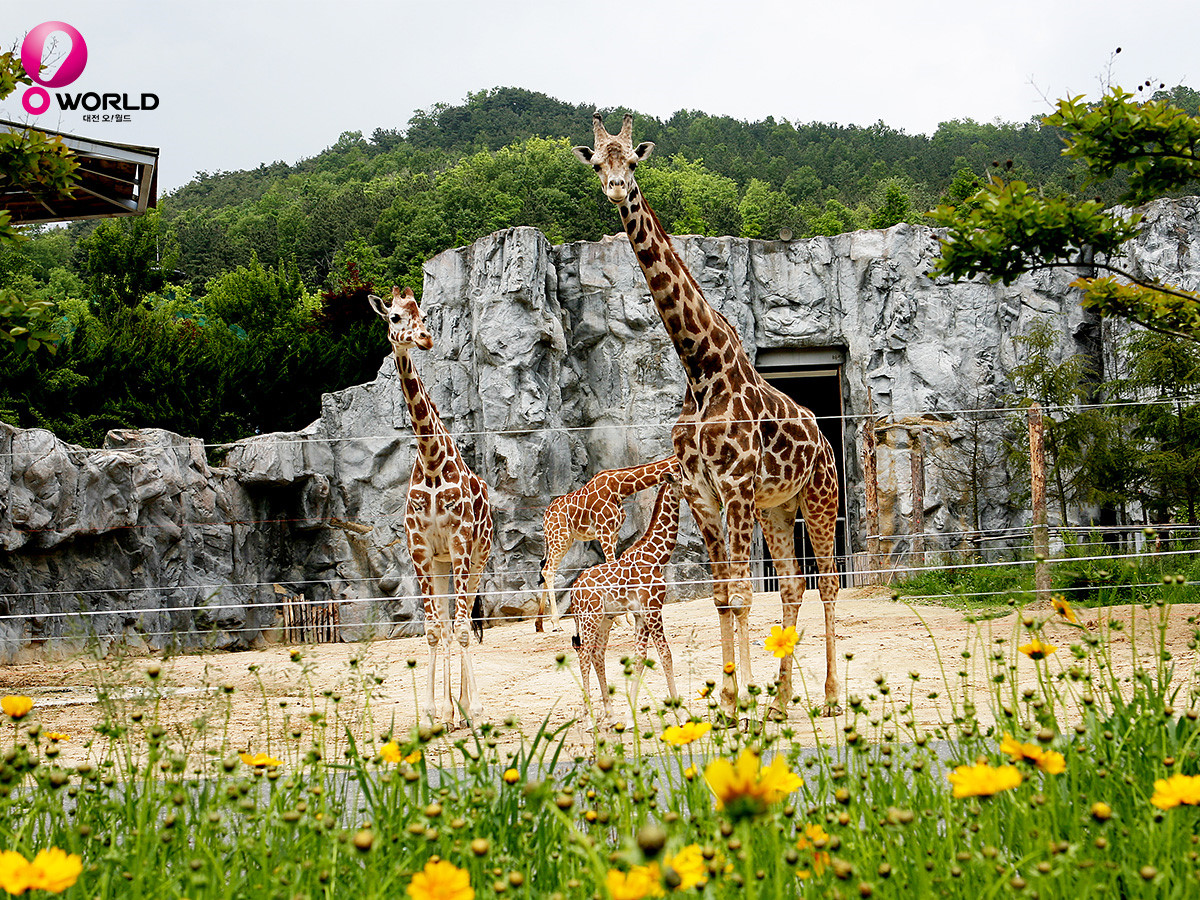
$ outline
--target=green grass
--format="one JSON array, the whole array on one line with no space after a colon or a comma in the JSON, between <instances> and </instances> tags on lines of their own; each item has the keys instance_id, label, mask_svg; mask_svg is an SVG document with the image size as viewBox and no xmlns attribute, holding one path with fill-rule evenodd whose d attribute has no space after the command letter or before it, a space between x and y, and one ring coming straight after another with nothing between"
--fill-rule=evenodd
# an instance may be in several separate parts
<instances>
[{"instance_id":1,"label":"green grass","mask_svg":"<svg viewBox=\"0 0 1200 900\"><path fill-rule=\"evenodd\" d=\"M63 896L84 898L374 898L466 898L466 893L420 886L426 866L441 859L462 873L476 897L612 898L674 895L712 897L1192 897L1200 891L1200 785L1171 809L1153 804L1157 780L1200 773L1196 682L1166 651L1166 624L1184 587L1171 584L1142 609L1138 628L1123 630L1141 667L1128 679L1112 662L1108 627L1076 629L1050 660L1030 660L1016 645L1049 634L1042 619L1025 613L1015 639L978 637L940 684L880 676L868 697L846 697L834 740L802 748L789 728L712 730L682 747L667 746L654 735L664 725L688 718L677 703L643 715L634 728L602 737L589 755L563 759L564 734L542 726L526 734L513 721L450 734L436 725L401 734L365 734L339 712L337 696L312 690L315 711L280 744L264 748L279 765L249 767L233 753L221 731L222 705L262 704L264 718L273 714L265 698L220 691L205 726L163 728L155 713L159 678L147 676L148 701L128 706L112 700L83 765L59 766L57 745L36 724L37 710L5 727L0 748L0 847L29 857L52 846L82 857L82 873ZM737 761L748 748L804 777L777 797L731 786L722 808L705 778L719 760ZM997 767L1015 764L1021 782L986 796L955 797L947 771L980 760ZM1062 754L1064 770L1053 774L1000 751L1005 732L1048 753ZM951 698L951 712L934 726L914 720L914 702L923 692ZM967 694L967 667L986 667L993 689L987 697ZM744 700L742 716L760 719L771 687ZM700 720L717 716L716 702L699 701ZM370 707L371 678L359 682ZM776 768L764 787L782 785Z\"/></svg>"},{"instance_id":2,"label":"green grass","mask_svg":"<svg viewBox=\"0 0 1200 900\"><path fill-rule=\"evenodd\" d=\"M1200 602L1200 554L1142 554L1132 559L1107 555L1096 541L1080 546L1069 547L1049 560L1052 589L1077 606L1090 607L1152 602L1160 596L1164 584L1180 585L1173 595L1178 603ZM983 564L977 559L958 560L945 566L931 566L903 577L894 587L896 595L912 602L942 604L953 608L982 612L983 616L1004 614L1010 607L1027 605L1035 600L1033 562L1030 558L1019 562Z\"/></svg>"}]
</instances>

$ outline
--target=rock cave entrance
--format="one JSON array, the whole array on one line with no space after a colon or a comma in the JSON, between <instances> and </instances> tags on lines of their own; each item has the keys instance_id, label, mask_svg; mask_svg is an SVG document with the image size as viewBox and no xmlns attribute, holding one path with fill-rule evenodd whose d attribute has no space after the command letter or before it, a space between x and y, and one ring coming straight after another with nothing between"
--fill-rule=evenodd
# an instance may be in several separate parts
<instances>
[{"instance_id":1,"label":"rock cave entrance","mask_svg":"<svg viewBox=\"0 0 1200 900\"><path fill-rule=\"evenodd\" d=\"M846 353L841 347L759 350L755 367L775 387L815 414L822 432L833 446L839 482L839 507L836 532L836 552L842 587L848 586L845 505L846 492L844 450L843 387L842 371ZM751 574L764 591L778 591L779 580L772 560L764 544L760 531L756 526ZM808 588L816 589L816 561L803 519L798 513L795 524L796 546Z\"/></svg>"}]
</instances>

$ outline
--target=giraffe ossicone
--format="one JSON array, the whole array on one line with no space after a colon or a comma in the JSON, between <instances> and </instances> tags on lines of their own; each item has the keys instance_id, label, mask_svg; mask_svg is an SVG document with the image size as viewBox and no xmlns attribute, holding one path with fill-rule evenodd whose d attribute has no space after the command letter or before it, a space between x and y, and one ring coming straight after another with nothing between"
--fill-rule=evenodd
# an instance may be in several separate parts
<instances>
[{"instance_id":1,"label":"giraffe ossicone","mask_svg":"<svg viewBox=\"0 0 1200 900\"><path fill-rule=\"evenodd\" d=\"M780 578L784 626L795 626L803 593L803 579L795 553L794 524L797 510L803 515L817 560L826 631L825 713L837 710L838 692L835 661L834 608L838 591L835 540L839 483L832 446L821 433L814 414L769 384L754 368L734 327L707 300L637 185L633 170L655 149L652 143L632 144L632 115L625 115L620 133L609 135L598 112L593 117L594 147L574 147L575 156L596 171L605 194L616 206L665 328L683 365L687 383L682 412L671 434L681 470L682 490L708 550L713 572L713 598L719 614L724 671L720 700L726 715L735 714L739 679L744 687L752 681L748 624L751 603L750 562L753 527L757 519ZM792 655L781 660L777 691L771 713L785 719L792 694Z\"/></svg>"},{"instance_id":2,"label":"giraffe ossicone","mask_svg":"<svg viewBox=\"0 0 1200 900\"><path fill-rule=\"evenodd\" d=\"M369 295L370 306L387 322L388 335L416 441L416 453L410 478L404 520L406 541L422 593L426 637L429 647L428 677L424 716L454 725L455 709L451 688L451 663L456 638L462 679L456 705L470 721L479 721L483 714L470 651L470 630L482 641L482 604L478 593L479 581L491 550L493 527L487 484L467 466L440 417L437 408L410 359L411 348L432 349L433 342L411 288L393 288L390 298ZM437 692L438 657L442 657L442 691Z\"/></svg>"}]
</instances>

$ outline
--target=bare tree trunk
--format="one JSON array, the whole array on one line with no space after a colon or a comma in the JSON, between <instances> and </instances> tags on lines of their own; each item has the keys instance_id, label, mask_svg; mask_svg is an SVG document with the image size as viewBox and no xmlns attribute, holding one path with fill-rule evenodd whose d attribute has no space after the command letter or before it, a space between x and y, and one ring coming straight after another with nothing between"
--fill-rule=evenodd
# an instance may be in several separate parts
<instances>
[{"instance_id":1,"label":"bare tree trunk","mask_svg":"<svg viewBox=\"0 0 1200 900\"><path fill-rule=\"evenodd\" d=\"M1035 589L1038 602L1048 604L1050 598L1049 545L1046 500L1046 481L1043 415L1040 404L1033 402L1028 411L1031 471L1032 503L1033 546L1035 560Z\"/></svg>"},{"instance_id":2,"label":"bare tree trunk","mask_svg":"<svg viewBox=\"0 0 1200 900\"><path fill-rule=\"evenodd\" d=\"M872 573L880 569L880 558L878 490L875 427L871 392L868 388L867 416L863 421L862 448L865 491L868 568ZM872 576L871 583L875 580Z\"/></svg>"},{"instance_id":3,"label":"bare tree trunk","mask_svg":"<svg viewBox=\"0 0 1200 900\"><path fill-rule=\"evenodd\" d=\"M912 490L912 516L911 525L913 565L925 566L924 541L924 496L925 492L924 463L920 432L915 428L910 431L910 459Z\"/></svg>"}]
</instances>

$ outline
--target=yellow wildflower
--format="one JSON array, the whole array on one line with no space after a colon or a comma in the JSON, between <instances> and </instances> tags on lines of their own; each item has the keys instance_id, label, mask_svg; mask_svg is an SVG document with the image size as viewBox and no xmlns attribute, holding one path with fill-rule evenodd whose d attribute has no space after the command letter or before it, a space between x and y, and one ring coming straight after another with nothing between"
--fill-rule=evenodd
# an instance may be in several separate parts
<instances>
[{"instance_id":1,"label":"yellow wildflower","mask_svg":"<svg viewBox=\"0 0 1200 900\"><path fill-rule=\"evenodd\" d=\"M690 765L683 770L683 775L686 780L690 782L696 777L697 773L696 767Z\"/></svg>"},{"instance_id":2,"label":"yellow wildflower","mask_svg":"<svg viewBox=\"0 0 1200 900\"><path fill-rule=\"evenodd\" d=\"M1073 624L1078 624L1078 619L1074 611L1064 595L1060 594L1056 594L1051 597L1051 602L1055 612Z\"/></svg>"},{"instance_id":3,"label":"yellow wildflower","mask_svg":"<svg viewBox=\"0 0 1200 900\"><path fill-rule=\"evenodd\" d=\"M39 852L29 865L29 882L30 888L57 894L74 885L82 871L82 861L80 856L68 853L58 848L49 848Z\"/></svg>"},{"instance_id":4,"label":"yellow wildflower","mask_svg":"<svg viewBox=\"0 0 1200 900\"><path fill-rule=\"evenodd\" d=\"M247 765L255 767L269 767L281 765L281 761L264 753L260 752L252 755L248 753L239 753L240 760Z\"/></svg>"},{"instance_id":5,"label":"yellow wildflower","mask_svg":"<svg viewBox=\"0 0 1200 900\"><path fill-rule=\"evenodd\" d=\"M1200 776L1191 776L1176 774L1167 779L1161 779L1154 781L1155 792L1150 802L1157 807L1164 810L1180 805L1200 805Z\"/></svg>"},{"instance_id":6,"label":"yellow wildflower","mask_svg":"<svg viewBox=\"0 0 1200 900\"><path fill-rule=\"evenodd\" d=\"M814 875L818 877L822 875L826 868L831 862L831 854L821 849L827 845L829 836L822 826L814 823L806 826L803 833L797 838L796 848L801 851L812 850L812 864L811 869L797 869L798 878L807 879Z\"/></svg>"},{"instance_id":7,"label":"yellow wildflower","mask_svg":"<svg viewBox=\"0 0 1200 900\"><path fill-rule=\"evenodd\" d=\"M651 866L634 866L627 874L615 869L610 869L606 877L605 884L613 900L643 900L643 898L663 896L665 892L662 886L657 865L652 863Z\"/></svg>"},{"instance_id":8,"label":"yellow wildflower","mask_svg":"<svg viewBox=\"0 0 1200 900\"><path fill-rule=\"evenodd\" d=\"M1057 651L1056 647L1048 643L1044 642L1039 638L1035 638L1027 644L1017 647L1020 652L1035 660L1040 660Z\"/></svg>"},{"instance_id":9,"label":"yellow wildflower","mask_svg":"<svg viewBox=\"0 0 1200 900\"><path fill-rule=\"evenodd\" d=\"M411 765L415 765L422 757L421 750L417 749L403 757L403 761Z\"/></svg>"},{"instance_id":10,"label":"yellow wildflower","mask_svg":"<svg viewBox=\"0 0 1200 900\"><path fill-rule=\"evenodd\" d=\"M398 745L395 741L390 741L381 747L379 751L380 755L386 762L398 764L403 758Z\"/></svg>"},{"instance_id":11,"label":"yellow wildflower","mask_svg":"<svg viewBox=\"0 0 1200 900\"><path fill-rule=\"evenodd\" d=\"M515 784L520 779L520 775L517 769L513 768L509 768L502 775L503 780L508 784Z\"/></svg>"},{"instance_id":12,"label":"yellow wildflower","mask_svg":"<svg viewBox=\"0 0 1200 900\"><path fill-rule=\"evenodd\" d=\"M664 730L661 736L662 740L677 747L688 744L698 739L711 730L711 723L688 721L681 725L670 726Z\"/></svg>"},{"instance_id":13,"label":"yellow wildflower","mask_svg":"<svg viewBox=\"0 0 1200 900\"><path fill-rule=\"evenodd\" d=\"M948 775L949 780L953 786L954 797L961 798L973 796L989 796L1019 786L1023 779L1018 769L1011 765L991 766L986 763L978 763L974 765L961 765Z\"/></svg>"},{"instance_id":14,"label":"yellow wildflower","mask_svg":"<svg viewBox=\"0 0 1200 900\"><path fill-rule=\"evenodd\" d=\"M786 628L776 625L772 627L770 635L765 640L765 648L772 652L775 657L782 658L792 655L799 638L795 628L791 625Z\"/></svg>"},{"instance_id":15,"label":"yellow wildflower","mask_svg":"<svg viewBox=\"0 0 1200 900\"><path fill-rule=\"evenodd\" d=\"M723 669L724 674L728 675L732 675L735 671L736 667L733 662L729 662L724 664Z\"/></svg>"},{"instance_id":16,"label":"yellow wildflower","mask_svg":"<svg viewBox=\"0 0 1200 900\"><path fill-rule=\"evenodd\" d=\"M24 893L30 886L29 876L30 874L28 861L19 853L10 850L0 851L0 885L7 893L16 895Z\"/></svg>"},{"instance_id":17,"label":"yellow wildflower","mask_svg":"<svg viewBox=\"0 0 1200 900\"><path fill-rule=\"evenodd\" d=\"M445 860L427 862L422 871L415 873L405 892L415 900L473 900L476 891L470 886L470 874Z\"/></svg>"},{"instance_id":18,"label":"yellow wildflower","mask_svg":"<svg viewBox=\"0 0 1200 900\"><path fill-rule=\"evenodd\" d=\"M1065 769L1065 759L1062 754L1055 751L1044 750L1036 744L1018 742L1010 733L1005 733L999 749L1015 761L1028 761L1044 772L1054 775L1061 774Z\"/></svg>"},{"instance_id":19,"label":"yellow wildflower","mask_svg":"<svg viewBox=\"0 0 1200 900\"><path fill-rule=\"evenodd\" d=\"M45 737L49 740L57 742L62 741L67 741L71 740L70 735L62 732L46 732Z\"/></svg>"},{"instance_id":20,"label":"yellow wildflower","mask_svg":"<svg viewBox=\"0 0 1200 900\"><path fill-rule=\"evenodd\" d=\"M13 851L3 851L0 855L0 887L10 894L21 894L28 890L39 890L57 894L74 885L82 869L81 856L67 853L59 848L50 848L39 852L30 863L21 854Z\"/></svg>"},{"instance_id":21,"label":"yellow wildflower","mask_svg":"<svg viewBox=\"0 0 1200 900\"><path fill-rule=\"evenodd\" d=\"M663 865L673 870L678 875L680 882L675 890L687 890L698 885L702 886L707 883L708 877L706 863L703 857L701 847L697 844L691 844L681 848L675 855L665 857Z\"/></svg>"},{"instance_id":22,"label":"yellow wildflower","mask_svg":"<svg viewBox=\"0 0 1200 900\"><path fill-rule=\"evenodd\" d=\"M700 688L696 699L705 699L709 697L713 689L706 684Z\"/></svg>"},{"instance_id":23,"label":"yellow wildflower","mask_svg":"<svg viewBox=\"0 0 1200 900\"><path fill-rule=\"evenodd\" d=\"M764 812L767 806L782 799L803 785L803 779L789 770L783 756L777 755L766 769L760 768L760 757L755 750L748 748L741 752L735 764L724 758L715 759L705 770L705 777L717 800L718 810L729 805L735 818Z\"/></svg>"},{"instance_id":24,"label":"yellow wildflower","mask_svg":"<svg viewBox=\"0 0 1200 900\"><path fill-rule=\"evenodd\" d=\"M8 695L0 699L0 709L14 720L18 720L24 717L32 710L34 703L30 697L21 695Z\"/></svg>"}]
</instances>

